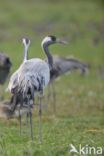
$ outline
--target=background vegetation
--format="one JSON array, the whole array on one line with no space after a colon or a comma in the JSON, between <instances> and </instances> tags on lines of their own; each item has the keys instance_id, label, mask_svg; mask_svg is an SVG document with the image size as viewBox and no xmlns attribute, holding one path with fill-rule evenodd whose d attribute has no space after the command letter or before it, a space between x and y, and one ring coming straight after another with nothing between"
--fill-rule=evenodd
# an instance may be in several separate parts
<instances>
[{"instance_id":1,"label":"background vegetation","mask_svg":"<svg viewBox=\"0 0 104 156\"><path fill-rule=\"evenodd\" d=\"M57 95L57 111L54 115L53 108L53 102L50 101L47 112L45 108L43 111L43 122L42 126L43 136L43 142L40 146L38 139L38 119L37 106L34 112L34 141L31 141L29 134L29 129L26 127L24 119L23 131L24 133L22 137L19 136L19 124L17 120L7 121L3 119L0 119L0 156L5 156L70 156L69 150L70 144L74 144L77 148L79 144L99 147L104 145L104 96L104 25L104 5L103 0L63 0L25 0L4 0L0 2L0 51L6 53L11 59L13 65L10 76L15 71L22 61L23 55L23 46L20 40L24 37L27 37L31 39L31 43L29 57L39 57L44 58L45 56L42 51L40 44L43 38L44 37L50 34L66 39L70 44L66 46L56 45L50 47L50 51L54 54L62 56L73 56L84 62L88 63L90 67L88 75L83 77L78 73L74 72L70 75L63 76L60 80L55 82L55 84ZM7 93L3 92L7 86L9 79L1 89L1 94L4 98L4 100L11 96Z\"/></svg>"}]
</instances>

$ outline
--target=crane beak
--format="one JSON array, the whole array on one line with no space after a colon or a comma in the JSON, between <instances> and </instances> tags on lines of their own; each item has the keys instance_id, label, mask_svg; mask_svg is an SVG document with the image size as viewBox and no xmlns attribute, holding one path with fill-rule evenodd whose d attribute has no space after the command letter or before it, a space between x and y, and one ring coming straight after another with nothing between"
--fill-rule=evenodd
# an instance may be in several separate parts
<instances>
[{"instance_id":1,"label":"crane beak","mask_svg":"<svg viewBox=\"0 0 104 156\"><path fill-rule=\"evenodd\" d=\"M69 43L68 42L60 39L58 39L57 38L56 43L65 44L65 45Z\"/></svg>"}]
</instances>

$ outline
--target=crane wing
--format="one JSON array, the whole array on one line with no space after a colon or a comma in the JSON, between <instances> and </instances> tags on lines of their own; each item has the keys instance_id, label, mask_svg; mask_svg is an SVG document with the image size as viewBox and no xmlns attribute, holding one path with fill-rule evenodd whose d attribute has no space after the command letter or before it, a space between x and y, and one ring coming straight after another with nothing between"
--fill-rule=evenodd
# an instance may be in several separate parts
<instances>
[{"instance_id":1,"label":"crane wing","mask_svg":"<svg viewBox=\"0 0 104 156\"><path fill-rule=\"evenodd\" d=\"M76 69L80 69L82 73L86 73L88 69L88 65L79 61L79 60L72 58L66 58L57 56L53 56L53 69L51 71L51 78L54 78L52 77L57 78L59 76L71 71Z\"/></svg>"}]
</instances>

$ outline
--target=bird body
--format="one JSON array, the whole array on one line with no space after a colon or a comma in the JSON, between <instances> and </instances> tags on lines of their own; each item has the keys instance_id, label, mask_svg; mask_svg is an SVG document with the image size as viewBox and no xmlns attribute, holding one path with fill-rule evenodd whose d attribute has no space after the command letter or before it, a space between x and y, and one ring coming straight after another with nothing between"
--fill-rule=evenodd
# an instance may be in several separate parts
<instances>
[{"instance_id":1,"label":"bird body","mask_svg":"<svg viewBox=\"0 0 104 156\"><path fill-rule=\"evenodd\" d=\"M14 94L17 88L18 84L18 77L19 69L21 68L18 68L12 75L10 78L9 84L7 90L8 92L8 90L12 93ZM23 64L27 61L28 55L28 49L30 44L30 40L26 38L23 38L22 40L24 47L24 54L23 63L21 64Z\"/></svg>"},{"instance_id":2,"label":"bird body","mask_svg":"<svg viewBox=\"0 0 104 156\"><path fill-rule=\"evenodd\" d=\"M12 64L9 58L9 56L8 58L5 54L1 53L0 54L0 83L1 85L4 84L10 71L11 66Z\"/></svg>"},{"instance_id":3,"label":"bird body","mask_svg":"<svg viewBox=\"0 0 104 156\"><path fill-rule=\"evenodd\" d=\"M51 71L50 72L50 82L51 82L62 75L63 75L77 69L80 69L82 74L84 74L88 72L88 65L84 63L83 63L77 59L73 58L69 58L61 57L56 55L54 56L53 57L53 67Z\"/></svg>"},{"instance_id":4,"label":"bird body","mask_svg":"<svg viewBox=\"0 0 104 156\"><path fill-rule=\"evenodd\" d=\"M37 91L41 90L40 89L40 84L42 79L44 79L43 88L48 85L50 78L49 66L48 65L46 62L40 59L31 59L26 61L20 66L18 74L18 86L19 90L23 90L24 93L28 93L27 92L30 87L33 92L34 89L34 92Z\"/></svg>"},{"instance_id":5,"label":"bird body","mask_svg":"<svg viewBox=\"0 0 104 156\"><path fill-rule=\"evenodd\" d=\"M16 88L18 84L18 69L17 71L13 73L10 79L8 86L6 90L12 92L10 93L14 93Z\"/></svg>"},{"instance_id":6,"label":"bird body","mask_svg":"<svg viewBox=\"0 0 104 156\"><path fill-rule=\"evenodd\" d=\"M53 103L54 111L55 113L56 111L56 94L55 90L54 81L58 78L59 78L64 75L67 74L71 73L71 71L76 70L80 70L82 75L84 75L88 73L88 64L82 62L77 59L73 58L62 57L54 55L53 58L53 65L50 71L50 80L48 90L47 104L52 94Z\"/></svg>"}]
</instances>

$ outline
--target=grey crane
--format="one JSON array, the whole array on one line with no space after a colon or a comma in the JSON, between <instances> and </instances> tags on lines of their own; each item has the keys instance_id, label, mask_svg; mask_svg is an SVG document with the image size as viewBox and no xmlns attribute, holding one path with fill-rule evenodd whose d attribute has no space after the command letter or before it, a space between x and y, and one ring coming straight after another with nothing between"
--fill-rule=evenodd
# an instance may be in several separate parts
<instances>
[{"instance_id":1,"label":"grey crane","mask_svg":"<svg viewBox=\"0 0 104 156\"><path fill-rule=\"evenodd\" d=\"M88 71L88 64L86 64L82 62L77 59L72 58L68 58L57 56L53 56L53 65L50 71L50 79L48 91L48 100L46 101L49 101L49 98L51 94L51 90L53 94L54 103L53 101L54 107L54 111L56 111L56 96L55 89L53 84L54 80L55 80L59 77L67 73L73 71L71 70L80 69L83 75L87 73ZM45 50L49 47L45 47L44 51L47 51ZM65 44L68 42L64 42ZM52 42L50 45L53 44Z\"/></svg>"},{"instance_id":2,"label":"grey crane","mask_svg":"<svg viewBox=\"0 0 104 156\"><path fill-rule=\"evenodd\" d=\"M21 94L16 94L16 92L18 88L18 78L19 70L15 71L17 72L14 72L10 79L10 80L7 90L10 90L11 94L12 92L13 94L9 102L6 103L6 105L0 107L1 109L2 114L1 116L3 115L7 117L8 118L14 117L16 114L19 114L20 126L20 136L21 134L21 122L22 112L23 108L20 107L24 104L22 103L26 101L24 100L23 102L23 98L19 95ZM24 53L23 62L24 64L27 59L28 57L28 49L30 44L30 40L28 38L24 38L23 37L22 42L24 46ZM29 111L25 108L24 109L25 109L25 112ZM17 113L17 108L18 110L19 113ZM15 110L16 107L16 112ZM4 110L4 114L3 112Z\"/></svg>"},{"instance_id":3,"label":"grey crane","mask_svg":"<svg viewBox=\"0 0 104 156\"><path fill-rule=\"evenodd\" d=\"M9 118L7 119L15 117L19 117L20 123L20 134L21 132L21 116L23 113L27 113L27 109L25 108L21 108L21 111L20 108L20 104L22 101L20 96L16 96L15 98L15 95L12 95L11 99L8 101L7 101L0 105L0 117L3 118ZM24 46L24 55L23 62L25 62L28 58L28 49L30 44L30 40L28 38L24 38L23 37L22 42ZM18 70L12 75L11 79L12 77L12 84L8 84L11 85L12 85L13 89L14 90L15 90L18 82ZM17 107L15 111L15 108L17 105L19 107ZM8 92L8 88L6 89ZM7 86L9 87L11 86ZM15 104L15 107L14 106Z\"/></svg>"},{"instance_id":4,"label":"grey crane","mask_svg":"<svg viewBox=\"0 0 104 156\"><path fill-rule=\"evenodd\" d=\"M32 59L28 60L27 61L27 56L25 51L25 56L26 56L24 61L20 66L16 72L11 76L10 81L8 87L9 91L14 95L17 97L19 97L20 96L22 100L21 104L21 108L23 105L25 100L25 105L28 109L30 117L31 133L31 137L33 140L32 123L32 119L31 102L30 104L31 98L33 102L34 101L34 97L37 91L38 92L40 93L39 100L39 118L40 122L39 127L39 133L40 143L41 141L41 115L42 111L41 107L43 92L44 89L48 84L50 80L50 71L52 68L53 62L52 55L49 53L48 46L53 43L63 43L64 45L64 41L62 41L54 36L48 36L44 38L42 42L42 47L44 50L48 60L47 61L47 62L41 59L37 58ZM16 82L16 83L14 82L15 80ZM14 107L15 109L15 106Z\"/></svg>"},{"instance_id":5,"label":"grey crane","mask_svg":"<svg viewBox=\"0 0 104 156\"><path fill-rule=\"evenodd\" d=\"M1 117L3 115L7 117L7 118L11 118L12 117L16 115L14 114L19 114L14 112L18 112L14 110L16 109L17 111L17 108L19 112L20 128L20 135L21 133L21 111L23 103L25 100L23 102L23 97L19 95L21 94L17 92L18 88L18 78L19 70L18 70L14 72L10 79L10 80L7 90L8 90L13 94L10 101L6 103L7 104L0 107L1 113L2 114ZM22 64L25 63L26 59L27 61L28 55L28 49L30 44L30 40L28 38L24 38L23 37L22 42L24 46L24 56ZM24 110L27 111L27 109Z\"/></svg>"},{"instance_id":6,"label":"grey crane","mask_svg":"<svg viewBox=\"0 0 104 156\"><path fill-rule=\"evenodd\" d=\"M9 58L9 57L2 53L0 53L0 83L1 85L5 83L3 82L5 82L8 75L10 71L10 70L12 64Z\"/></svg>"},{"instance_id":7,"label":"grey crane","mask_svg":"<svg viewBox=\"0 0 104 156\"><path fill-rule=\"evenodd\" d=\"M11 67L12 64L9 57L4 54L5 53L0 53L0 85L3 85L5 82L9 74ZM0 99L1 100L3 96L1 96Z\"/></svg>"},{"instance_id":8,"label":"grey crane","mask_svg":"<svg viewBox=\"0 0 104 156\"><path fill-rule=\"evenodd\" d=\"M82 75L84 75L88 73L88 64L82 62L77 59L73 58L68 58L57 56L53 56L53 67L50 72L50 80L48 94L48 100L51 94L51 90L53 94L54 103L53 101L54 105L54 110L56 109L55 107L56 99L56 95L54 85L54 81L61 76L74 70L80 69L78 70L80 70Z\"/></svg>"}]
</instances>

